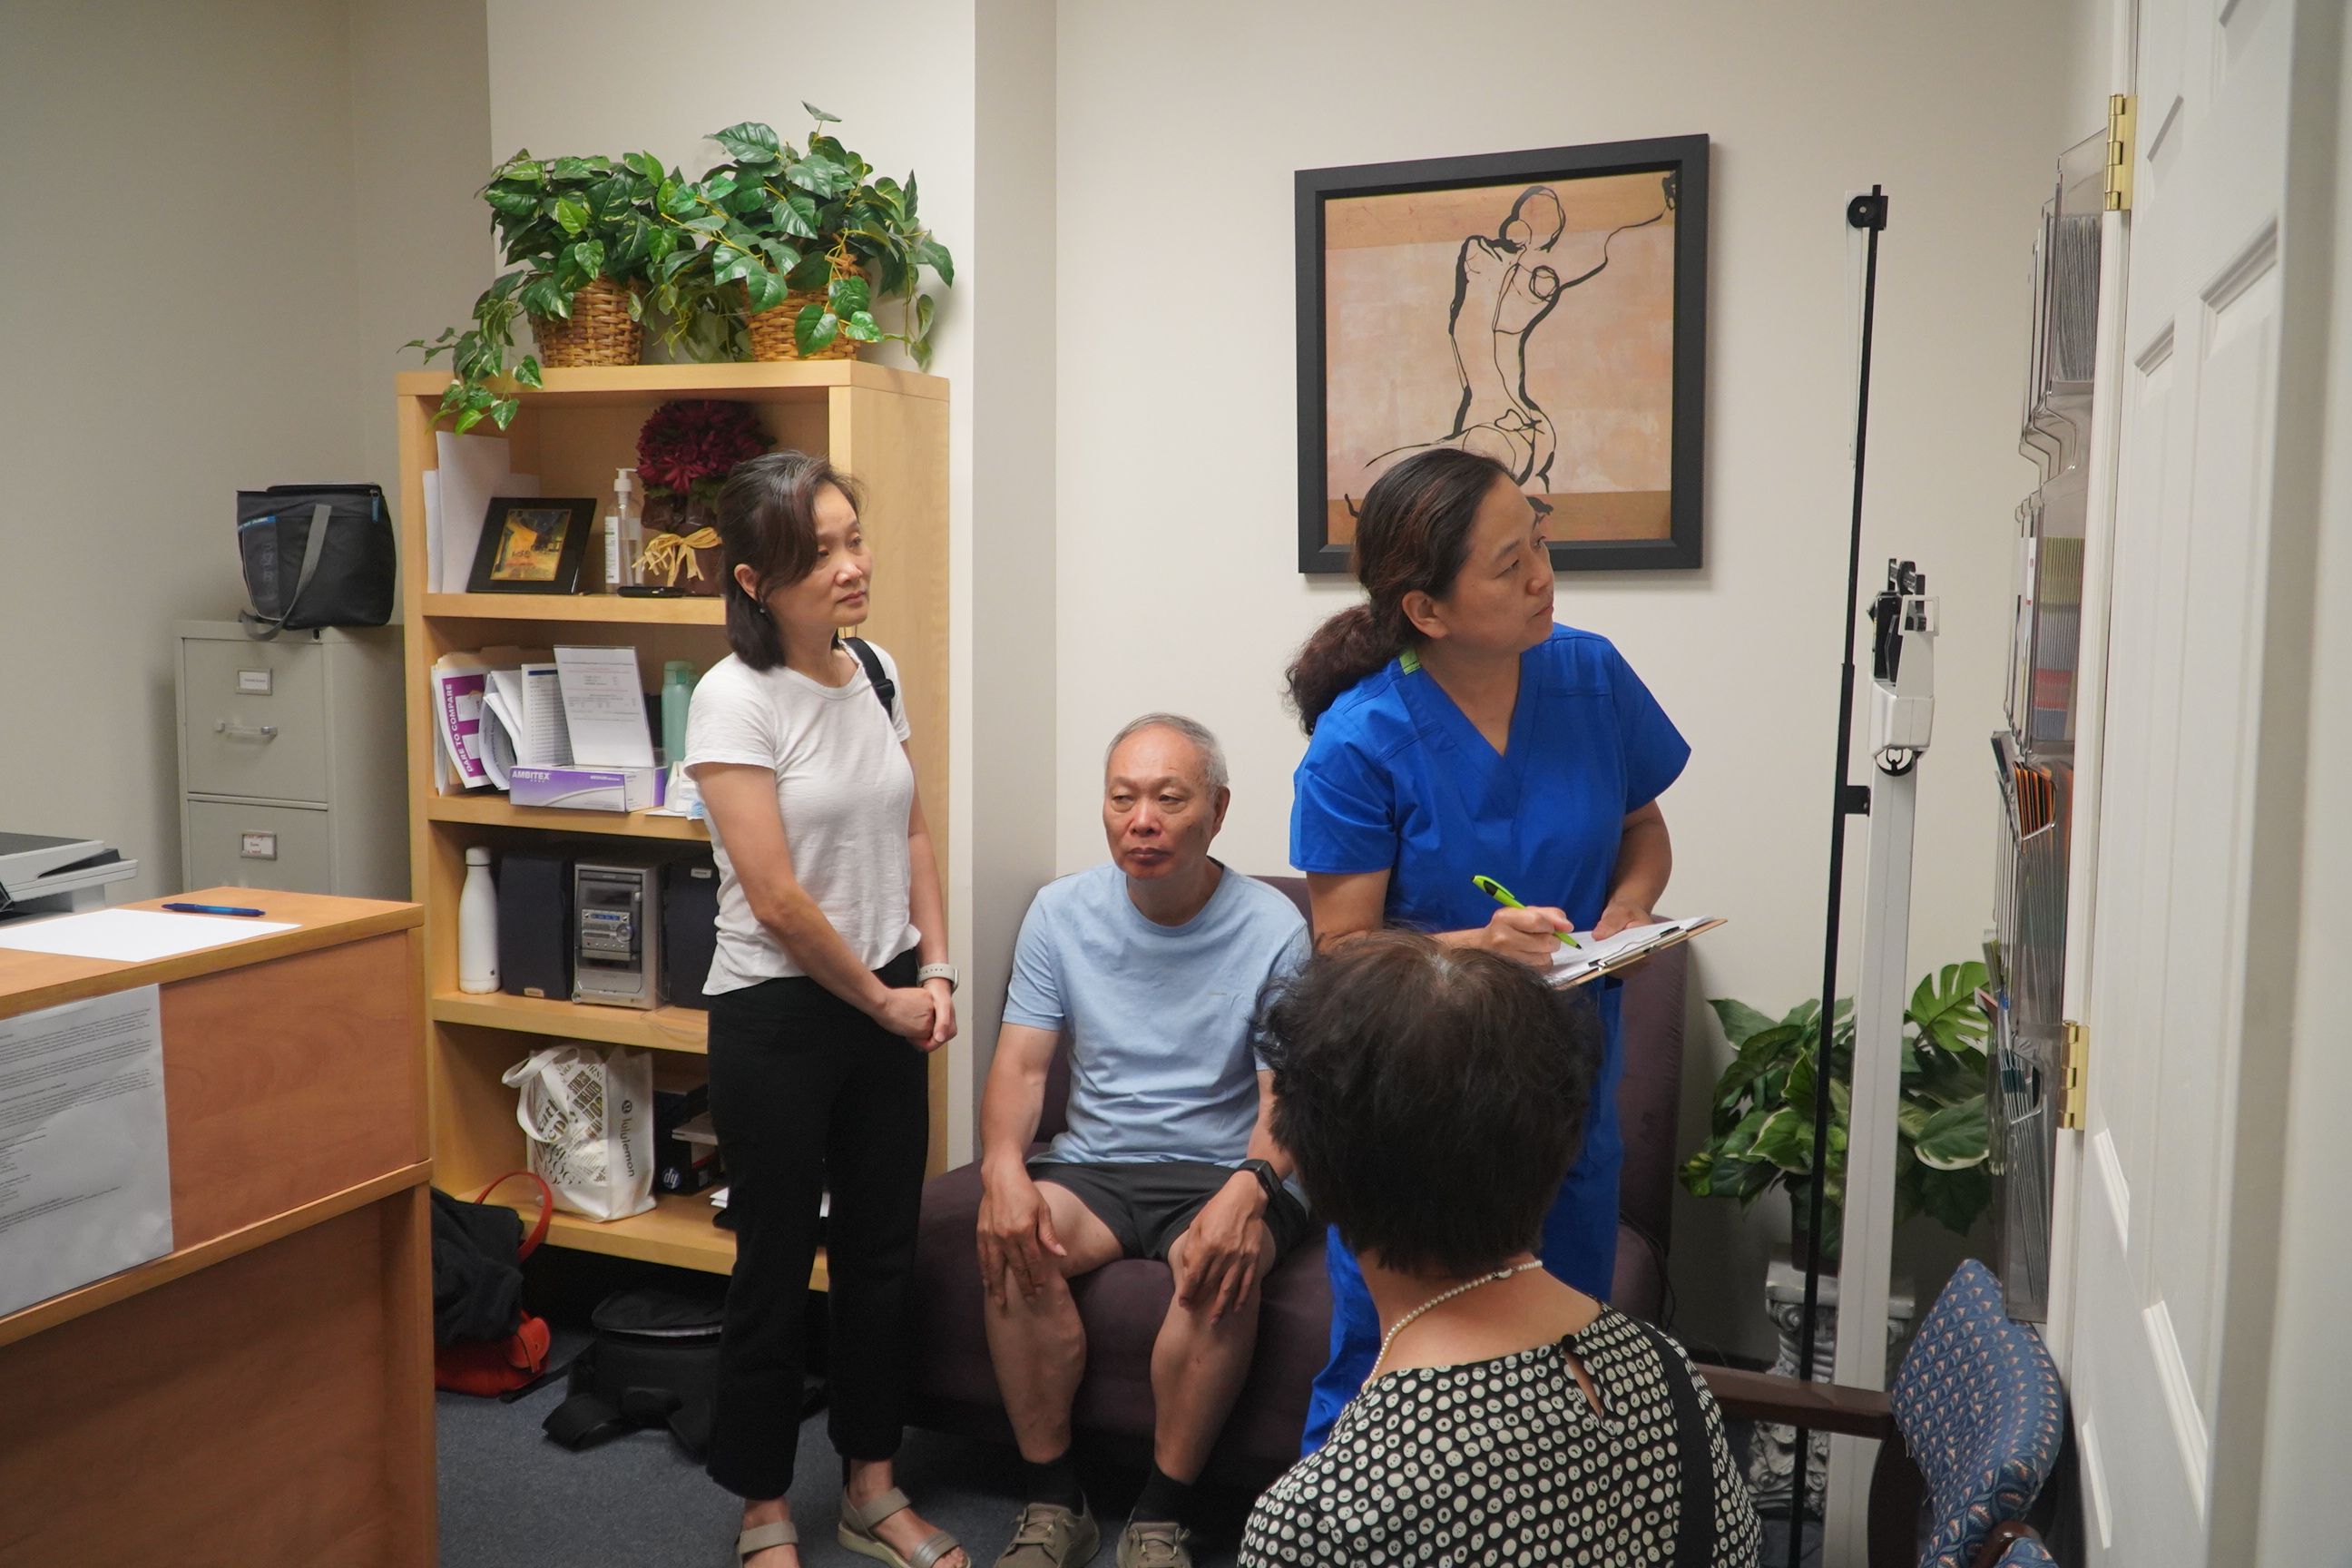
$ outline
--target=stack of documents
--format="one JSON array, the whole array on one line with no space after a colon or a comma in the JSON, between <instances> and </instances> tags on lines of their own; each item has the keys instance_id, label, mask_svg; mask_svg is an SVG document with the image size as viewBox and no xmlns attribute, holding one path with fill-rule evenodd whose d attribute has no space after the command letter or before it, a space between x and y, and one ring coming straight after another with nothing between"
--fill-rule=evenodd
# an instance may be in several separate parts
<instances>
[{"instance_id":1,"label":"stack of documents","mask_svg":"<svg viewBox=\"0 0 2352 1568\"><path fill-rule=\"evenodd\" d=\"M443 656L432 668L433 696L440 743L436 761L442 787L507 790L515 805L630 811L659 805L663 793L634 647L557 647L552 650L499 647Z\"/></svg>"},{"instance_id":2,"label":"stack of documents","mask_svg":"<svg viewBox=\"0 0 2352 1568\"><path fill-rule=\"evenodd\" d=\"M464 788L509 789L515 766L560 766L572 761L557 668L547 650L494 647L475 654L452 653L438 659L431 672L444 780L453 780Z\"/></svg>"}]
</instances>

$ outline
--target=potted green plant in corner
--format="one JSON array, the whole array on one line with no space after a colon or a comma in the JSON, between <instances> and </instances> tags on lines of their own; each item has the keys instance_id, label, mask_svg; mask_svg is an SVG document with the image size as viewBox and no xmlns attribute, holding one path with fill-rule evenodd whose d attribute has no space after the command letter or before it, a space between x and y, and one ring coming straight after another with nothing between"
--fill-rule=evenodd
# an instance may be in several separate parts
<instances>
[{"instance_id":1,"label":"potted green plant in corner","mask_svg":"<svg viewBox=\"0 0 2352 1568\"><path fill-rule=\"evenodd\" d=\"M404 346L424 349L426 363L447 351L456 376L439 408L460 433L487 417L504 429L518 405L510 389L503 389L517 315L530 316L538 352L514 364L510 380L520 386L539 387L541 366L637 363L643 289L651 270L689 240L656 220L655 201L666 174L648 154L534 159L524 150L503 163L478 194L488 206L509 268L476 300L469 327L447 329L429 345L419 338Z\"/></svg>"},{"instance_id":2,"label":"potted green plant in corner","mask_svg":"<svg viewBox=\"0 0 2352 1568\"><path fill-rule=\"evenodd\" d=\"M1896 1194L1896 1222L1924 1212L1957 1234L1966 1235L1990 1204L1985 1016L1975 997L1986 980L1985 966L1974 962L1945 966L1919 982L1906 1010L1901 1051ZM1795 1213L1799 1258L1805 1257L1804 1226L1816 1177L1812 1159L1821 1028L1819 1002L1808 1001L1777 1020L1735 999L1709 1001L1737 1054L1714 1088L1709 1137L1681 1168L1681 1181L1691 1194L1736 1197L1746 1209L1775 1187L1787 1192ZM1825 1271L1835 1272L1846 1174L1850 1070L1854 1036L1851 998L1837 1001L1832 1029L1832 1126L1824 1177L1822 1234L1817 1242Z\"/></svg>"},{"instance_id":3,"label":"potted green plant in corner","mask_svg":"<svg viewBox=\"0 0 2352 1568\"><path fill-rule=\"evenodd\" d=\"M866 343L904 341L918 366L929 366L937 302L919 286L926 267L952 287L953 258L919 221L916 179L875 178L873 167L823 128L838 118L804 103L817 124L803 153L763 123L745 121L712 134L730 159L691 184L664 182L656 201L662 223L696 242L691 254L677 249L651 269L665 308L692 308L713 298L732 301L740 311L750 353L759 360L846 357ZM901 331L887 331L874 312L877 303L892 299L902 302Z\"/></svg>"}]
</instances>

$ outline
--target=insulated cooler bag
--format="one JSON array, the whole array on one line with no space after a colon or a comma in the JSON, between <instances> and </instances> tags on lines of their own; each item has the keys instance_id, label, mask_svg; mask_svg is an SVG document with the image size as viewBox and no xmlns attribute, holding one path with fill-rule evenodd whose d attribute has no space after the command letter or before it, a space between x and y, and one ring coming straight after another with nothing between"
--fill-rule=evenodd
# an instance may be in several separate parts
<instances>
[{"instance_id":1,"label":"insulated cooler bag","mask_svg":"<svg viewBox=\"0 0 2352 1568\"><path fill-rule=\"evenodd\" d=\"M396 554L391 521L381 488L372 484L286 485L237 494L237 542L244 579L252 607L239 615L249 637L265 641L285 629L385 625L390 619L394 601Z\"/></svg>"}]
</instances>

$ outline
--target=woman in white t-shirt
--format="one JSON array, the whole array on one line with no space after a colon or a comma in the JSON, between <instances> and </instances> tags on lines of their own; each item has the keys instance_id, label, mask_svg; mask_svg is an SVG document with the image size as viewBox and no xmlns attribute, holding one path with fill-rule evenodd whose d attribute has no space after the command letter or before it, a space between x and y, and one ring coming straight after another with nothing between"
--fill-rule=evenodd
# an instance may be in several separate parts
<instances>
[{"instance_id":1,"label":"woman in white t-shirt","mask_svg":"<svg viewBox=\"0 0 2352 1568\"><path fill-rule=\"evenodd\" d=\"M845 1462L840 1543L899 1568L970 1568L960 1546L913 1512L891 1474L903 1421L905 1289L912 1268L928 1138L926 1056L956 1033L940 874L905 743L909 731L887 654L841 635L865 622L873 576L854 484L822 458L779 450L737 467L718 502L731 653L697 685L688 724L687 764L707 805L721 883L708 1044L711 1111L729 1179L738 1248L726 1309L709 1473L745 1502L738 1551L746 1568L795 1568L798 1560L788 1505L803 1400L804 1301L829 1186L830 1437Z\"/></svg>"}]
</instances>

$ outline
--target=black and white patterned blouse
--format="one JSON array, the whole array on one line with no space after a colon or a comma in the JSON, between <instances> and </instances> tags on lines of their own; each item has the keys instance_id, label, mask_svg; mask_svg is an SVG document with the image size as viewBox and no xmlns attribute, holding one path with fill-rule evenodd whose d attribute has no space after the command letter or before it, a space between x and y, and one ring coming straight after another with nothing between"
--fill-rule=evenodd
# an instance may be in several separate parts
<instances>
[{"instance_id":1,"label":"black and white patterned blouse","mask_svg":"<svg viewBox=\"0 0 2352 1568\"><path fill-rule=\"evenodd\" d=\"M1324 1448L1296 1465L1255 1503L1239 1552L1240 1568L1378 1568L1410 1564L1467 1568L1576 1563L1581 1568L1663 1568L1673 1562L1680 1483L1675 1414L1656 1342L1629 1319L1606 1308L1591 1325L1559 1342L1487 1361L1439 1368L1406 1368L1377 1377L1343 1409ZM1728 1450L1718 1409L1701 1384L1697 1391L1710 1452L1717 1568L1748 1568L1758 1561L1760 1531L1747 1489ZM1595 1412L1561 1353L1565 1349L1585 1366L1606 1415Z\"/></svg>"}]
</instances>

